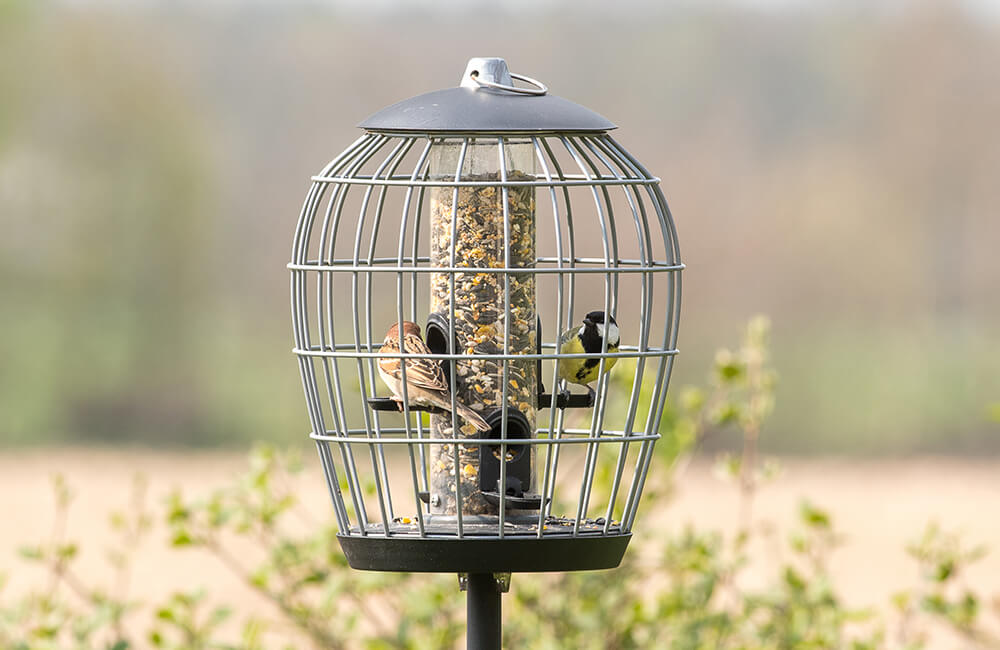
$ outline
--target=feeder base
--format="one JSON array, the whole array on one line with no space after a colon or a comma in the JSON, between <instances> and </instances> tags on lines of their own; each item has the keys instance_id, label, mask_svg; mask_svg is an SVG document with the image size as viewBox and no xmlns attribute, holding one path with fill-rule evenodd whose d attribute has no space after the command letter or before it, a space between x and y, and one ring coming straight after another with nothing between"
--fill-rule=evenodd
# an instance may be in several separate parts
<instances>
[{"instance_id":1,"label":"feeder base","mask_svg":"<svg viewBox=\"0 0 1000 650\"><path fill-rule=\"evenodd\" d=\"M619 566L631 537L631 533L615 535L547 536L541 539L527 536L498 538L468 536L462 539L425 538L348 535L338 535L338 540L352 568L360 570L414 572L467 573L500 573L566 571L608 569Z\"/></svg>"}]
</instances>

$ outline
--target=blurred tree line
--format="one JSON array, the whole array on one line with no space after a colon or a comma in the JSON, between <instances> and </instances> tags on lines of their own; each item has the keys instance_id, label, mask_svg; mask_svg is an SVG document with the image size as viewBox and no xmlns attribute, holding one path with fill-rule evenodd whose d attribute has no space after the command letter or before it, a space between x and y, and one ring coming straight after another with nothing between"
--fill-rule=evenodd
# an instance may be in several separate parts
<instances>
[{"instance_id":1,"label":"blurred tree line","mask_svg":"<svg viewBox=\"0 0 1000 650\"><path fill-rule=\"evenodd\" d=\"M0 0L0 288L0 443L123 441L190 445L300 439L307 426L292 355L285 270L294 220L310 175L354 138L354 124L376 109L419 92L454 85L468 55L501 53L515 69L546 81L555 93L592 107L623 126L616 136L659 175L678 221L686 272L678 381L696 380L719 339L754 311L767 311L776 323L774 356L784 380L769 449L796 452L976 451L1000 448L983 408L1000 393L1000 261L997 257L1000 153L1000 25L994 18L949 2L751 11L728 4L674 9L634 2L615 15L590 6L570 13L560 2L538 8L513 32L484 33L482 13L430 14L403 4L393 13L356 14L307 4L259 5L236 12L219 5L71 3Z\"/></svg>"}]
</instances>

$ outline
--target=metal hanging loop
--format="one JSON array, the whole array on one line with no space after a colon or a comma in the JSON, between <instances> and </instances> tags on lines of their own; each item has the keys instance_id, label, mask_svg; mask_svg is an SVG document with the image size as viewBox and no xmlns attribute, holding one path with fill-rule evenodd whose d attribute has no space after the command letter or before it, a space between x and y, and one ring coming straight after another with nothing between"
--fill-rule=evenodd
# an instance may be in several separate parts
<instances>
[{"instance_id":1,"label":"metal hanging loop","mask_svg":"<svg viewBox=\"0 0 1000 650\"><path fill-rule=\"evenodd\" d=\"M536 87L534 88L522 88L490 81L479 79L479 75L474 72L468 76L480 86L517 93L531 95L543 95L547 94L548 90L547 86L539 81L526 76L511 72L509 74L511 78L520 80Z\"/></svg>"}]
</instances>

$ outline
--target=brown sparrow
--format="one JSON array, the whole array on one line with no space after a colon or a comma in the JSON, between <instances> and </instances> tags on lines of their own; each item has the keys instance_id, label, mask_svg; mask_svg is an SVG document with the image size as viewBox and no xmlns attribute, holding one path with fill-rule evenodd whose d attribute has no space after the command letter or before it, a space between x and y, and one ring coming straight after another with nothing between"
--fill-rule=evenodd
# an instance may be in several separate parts
<instances>
[{"instance_id":1,"label":"brown sparrow","mask_svg":"<svg viewBox=\"0 0 1000 650\"><path fill-rule=\"evenodd\" d=\"M407 397L411 405L435 406L450 413L452 405L450 387L438 362L433 359L411 358L378 358L377 365L379 373L383 381L394 394L392 398L401 403L403 399L401 362L405 360ZM403 321L403 343L406 354L431 354L421 336L420 327L413 322ZM457 414L483 432L492 429L482 417L466 405L456 401ZM399 323L392 326L386 335L380 354L400 354Z\"/></svg>"}]
</instances>

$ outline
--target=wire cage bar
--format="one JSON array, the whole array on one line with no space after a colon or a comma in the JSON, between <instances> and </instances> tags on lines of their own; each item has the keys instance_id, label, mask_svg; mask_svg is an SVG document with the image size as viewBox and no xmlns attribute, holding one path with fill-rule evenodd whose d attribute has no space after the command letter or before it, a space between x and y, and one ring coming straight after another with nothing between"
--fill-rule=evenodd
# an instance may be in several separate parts
<instances>
[{"instance_id":1,"label":"wire cage bar","mask_svg":"<svg viewBox=\"0 0 1000 650\"><path fill-rule=\"evenodd\" d=\"M682 268L673 218L656 179L607 132L465 132L369 130L313 177L295 230L290 269L294 340L311 427L330 494L341 541L354 567L411 570L552 570L616 565L630 537L658 434L677 343ZM580 329L583 317L594 310L616 317L622 343L611 350L606 334L597 353L562 349L563 332ZM409 362L419 360L439 368L449 388L450 410L410 400ZM420 325L428 349L383 350L384 333L395 324L401 333L407 321ZM578 362L597 365L593 390L568 385L559 368ZM395 401L379 376L379 360L394 360L402 367L401 400ZM582 559L570 550L588 542L612 546L618 559ZM380 552L351 558L351 543L379 543ZM490 430L479 430L462 412L462 404L483 418Z\"/></svg>"}]
</instances>

